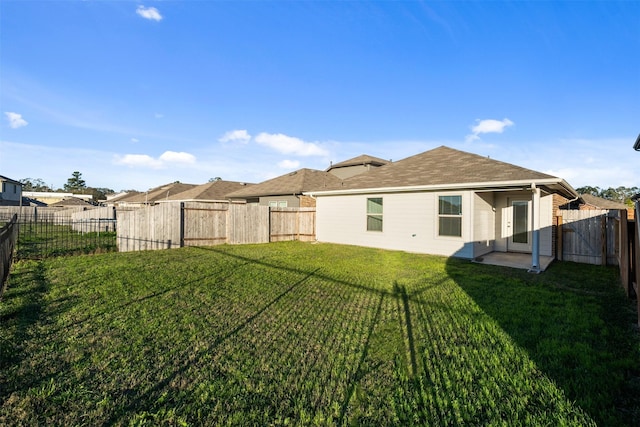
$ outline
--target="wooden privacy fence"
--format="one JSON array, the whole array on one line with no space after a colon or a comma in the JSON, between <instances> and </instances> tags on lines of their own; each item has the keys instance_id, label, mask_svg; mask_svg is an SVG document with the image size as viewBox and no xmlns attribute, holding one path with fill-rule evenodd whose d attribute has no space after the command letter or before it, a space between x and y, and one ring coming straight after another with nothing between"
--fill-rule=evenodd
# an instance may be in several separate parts
<instances>
[{"instance_id":1,"label":"wooden privacy fence","mask_svg":"<svg viewBox=\"0 0 640 427\"><path fill-rule=\"evenodd\" d=\"M18 235L18 227L17 214L14 214L8 223L3 226L0 230L0 297L4 294L5 284L8 278L13 257L14 250Z\"/></svg>"},{"instance_id":2,"label":"wooden privacy fence","mask_svg":"<svg viewBox=\"0 0 640 427\"><path fill-rule=\"evenodd\" d=\"M561 260L600 265L619 265L620 237L619 239L621 211L613 210L559 210L557 220L558 227L557 238L557 258Z\"/></svg>"},{"instance_id":3,"label":"wooden privacy fence","mask_svg":"<svg viewBox=\"0 0 640 427\"><path fill-rule=\"evenodd\" d=\"M131 211L123 212L118 211L117 240L119 251L129 251L173 248L187 246L207 246L227 243L232 244L264 243L272 241L293 240L311 241L315 239L315 208L270 208L266 206L226 203L177 202L164 203Z\"/></svg>"}]
</instances>

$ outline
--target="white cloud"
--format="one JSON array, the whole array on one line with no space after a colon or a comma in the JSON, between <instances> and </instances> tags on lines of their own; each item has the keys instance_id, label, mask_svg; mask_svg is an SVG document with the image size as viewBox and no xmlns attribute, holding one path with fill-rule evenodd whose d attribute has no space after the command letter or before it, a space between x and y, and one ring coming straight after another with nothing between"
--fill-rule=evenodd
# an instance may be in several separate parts
<instances>
[{"instance_id":1,"label":"white cloud","mask_svg":"<svg viewBox=\"0 0 640 427\"><path fill-rule=\"evenodd\" d=\"M196 157L189 153L183 152L165 151L158 159L145 154L127 154L123 156L115 156L114 163L132 167L142 167L154 169L160 169L165 168L171 164L194 164L196 161Z\"/></svg>"},{"instance_id":2,"label":"white cloud","mask_svg":"<svg viewBox=\"0 0 640 427\"><path fill-rule=\"evenodd\" d=\"M160 119L164 117L164 114L160 113L155 113L154 116L156 119Z\"/></svg>"},{"instance_id":3,"label":"white cloud","mask_svg":"<svg viewBox=\"0 0 640 427\"><path fill-rule=\"evenodd\" d=\"M184 152L165 151L159 158L160 161L164 163L178 163L191 164L195 163L196 159L194 155Z\"/></svg>"},{"instance_id":4,"label":"white cloud","mask_svg":"<svg viewBox=\"0 0 640 427\"><path fill-rule=\"evenodd\" d=\"M283 154L291 154L301 156L328 156L328 151L317 145L317 143L306 142L298 138L292 137L282 134L270 134L262 132L255 137L255 141L259 144L269 147Z\"/></svg>"},{"instance_id":5,"label":"white cloud","mask_svg":"<svg viewBox=\"0 0 640 427\"><path fill-rule=\"evenodd\" d=\"M300 164L300 162L296 160L284 160L278 163L278 167L282 168L283 169L295 169L299 168Z\"/></svg>"},{"instance_id":6,"label":"white cloud","mask_svg":"<svg viewBox=\"0 0 640 427\"><path fill-rule=\"evenodd\" d=\"M506 118L502 120L488 119L482 120L476 119L476 125L471 127L472 134L466 135L466 142L476 141L480 139L480 134L489 133L503 133L504 129L515 124L507 118Z\"/></svg>"},{"instance_id":7,"label":"white cloud","mask_svg":"<svg viewBox=\"0 0 640 427\"><path fill-rule=\"evenodd\" d=\"M146 167L150 168L157 169L162 167L162 162L159 160L147 155L139 154L127 154L123 156L116 156L115 163L132 167Z\"/></svg>"},{"instance_id":8,"label":"white cloud","mask_svg":"<svg viewBox=\"0 0 640 427\"><path fill-rule=\"evenodd\" d=\"M234 131L229 131L225 133L222 137L217 140L222 143L233 142L238 142L244 144L248 143L251 137L246 130L232 130Z\"/></svg>"},{"instance_id":9,"label":"white cloud","mask_svg":"<svg viewBox=\"0 0 640 427\"><path fill-rule=\"evenodd\" d=\"M131 142L136 143L140 141L136 138L131 138Z\"/></svg>"},{"instance_id":10,"label":"white cloud","mask_svg":"<svg viewBox=\"0 0 640 427\"><path fill-rule=\"evenodd\" d=\"M151 20L158 22L163 19L163 18L159 12L155 7L146 7L142 5L141 5L137 8L136 12L138 15L146 19Z\"/></svg>"},{"instance_id":11,"label":"white cloud","mask_svg":"<svg viewBox=\"0 0 640 427\"><path fill-rule=\"evenodd\" d=\"M22 115L14 112L5 112L5 114L9 122L9 126L13 129L17 129L28 125L28 122L22 118Z\"/></svg>"}]
</instances>

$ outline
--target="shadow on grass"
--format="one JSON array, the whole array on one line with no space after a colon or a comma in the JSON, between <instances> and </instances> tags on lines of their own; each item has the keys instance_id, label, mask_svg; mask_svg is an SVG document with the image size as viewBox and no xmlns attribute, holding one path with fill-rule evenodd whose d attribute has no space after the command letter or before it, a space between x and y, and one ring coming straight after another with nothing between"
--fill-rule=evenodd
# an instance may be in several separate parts
<instances>
[{"instance_id":1,"label":"shadow on grass","mask_svg":"<svg viewBox=\"0 0 640 427\"><path fill-rule=\"evenodd\" d=\"M637 331L633 329L634 315L631 304L622 293L615 267L604 267L562 262L553 264L545 273L533 275L523 270L474 264L451 258L447 263L447 273L474 301L488 315L522 348L526 350L539 369L557 384L569 399L575 402L600 425L640 425L640 398Z\"/></svg>"},{"instance_id":2,"label":"shadow on grass","mask_svg":"<svg viewBox=\"0 0 640 427\"><path fill-rule=\"evenodd\" d=\"M156 396L169 386L173 380L189 369L193 361L201 358L210 353L219 346L229 339L237 335L271 307L276 304L286 296L314 276L317 270L308 272L304 277L288 287L274 298L269 301L254 313L232 329L224 334L216 338L211 344L200 349L194 357L181 363L179 367L159 381L152 387L138 394L134 391L131 397L130 404L111 417L106 423L108 425L121 423L123 415L125 418L132 412L140 409L142 402L144 406L153 406L153 402L157 400ZM243 265L248 265L252 262L260 262L246 258ZM221 372L217 373L222 376Z\"/></svg>"},{"instance_id":3,"label":"shadow on grass","mask_svg":"<svg viewBox=\"0 0 640 427\"><path fill-rule=\"evenodd\" d=\"M4 400L15 391L29 389L37 384L41 384L49 380L52 376L44 377L30 372L22 375L15 373L13 368L19 365L30 356L29 346L34 337L34 328L37 324L45 322L51 317L63 312L73 304L73 300L59 300L53 308L44 300L50 285L46 279L43 263L32 261L17 272L12 274L6 291L0 303L0 326L3 330L0 334L0 401Z\"/></svg>"}]
</instances>

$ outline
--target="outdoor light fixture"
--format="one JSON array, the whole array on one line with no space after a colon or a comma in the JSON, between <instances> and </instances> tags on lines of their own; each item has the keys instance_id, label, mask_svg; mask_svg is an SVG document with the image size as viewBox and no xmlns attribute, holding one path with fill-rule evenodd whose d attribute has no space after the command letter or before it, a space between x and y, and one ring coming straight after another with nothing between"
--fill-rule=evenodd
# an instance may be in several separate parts
<instances>
[{"instance_id":1,"label":"outdoor light fixture","mask_svg":"<svg viewBox=\"0 0 640 427\"><path fill-rule=\"evenodd\" d=\"M637 139L636 139L635 143L633 147L636 151L640 151L640 134L639 134Z\"/></svg>"}]
</instances>

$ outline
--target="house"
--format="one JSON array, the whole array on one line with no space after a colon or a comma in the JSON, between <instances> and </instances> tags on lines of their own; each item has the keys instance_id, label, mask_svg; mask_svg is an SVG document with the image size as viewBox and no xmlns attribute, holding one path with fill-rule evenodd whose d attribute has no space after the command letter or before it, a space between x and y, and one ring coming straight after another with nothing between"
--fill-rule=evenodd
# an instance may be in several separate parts
<instances>
[{"instance_id":1,"label":"house","mask_svg":"<svg viewBox=\"0 0 640 427\"><path fill-rule=\"evenodd\" d=\"M174 202L178 201L183 202L191 201L208 202L224 202L228 201L226 196L230 193L246 188L254 184L239 182L219 180L214 180L179 193L170 196L163 200L159 200L160 203L165 202Z\"/></svg>"},{"instance_id":2,"label":"house","mask_svg":"<svg viewBox=\"0 0 640 427\"><path fill-rule=\"evenodd\" d=\"M110 199L107 203L108 206L130 207L139 207L157 204L159 201L166 200L170 197L196 187L196 184L186 184L176 181L176 182L153 188L145 192L133 192L119 198Z\"/></svg>"},{"instance_id":3,"label":"house","mask_svg":"<svg viewBox=\"0 0 640 427\"><path fill-rule=\"evenodd\" d=\"M247 201L245 202L274 207L311 207L315 206L315 199L302 193L323 190L329 188L333 188L340 185L343 180L328 172L304 168L227 194L227 198L233 201Z\"/></svg>"},{"instance_id":4,"label":"house","mask_svg":"<svg viewBox=\"0 0 640 427\"><path fill-rule=\"evenodd\" d=\"M68 192L46 192L24 191L23 195L31 200L35 200L46 205L50 206L66 199L71 198L81 199L86 202L89 202L93 200L93 195L85 194L75 194Z\"/></svg>"},{"instance_id":5,"label":"house","mask_svg":"<svg viewBox=\"0 0 640 427\"><path fill-rule=\"evenodd\" d=\"M0 175L0 206L18 206L21 204L22 194L22 183L4 176Z\"/></svg>"},{"instance_id":6,"label":"house","mask_svg":"<svg viewBox=\"0 0 640 427\"><path fill-rule=\"evenodd\" d=\"M554 193L569 200L579 197L576 191L561 178L469 153L442 146L429 151L373 169L366 173L349 178L332 189L310 191L304 194L316 198L316 231L318 241L365 246L474 259L492 252L518 252L531 254L531 270L540 271L540 256L553 256L553 217Z\"/></svg>"},{"instance_id":7,"label":"house","mask_svg":"<svg viewBox=\"0 0 640 427\"><path fill-rule=\"evenodd\" d=\"M633 208L628 206L623 203L603 198L589 194L580 194L579 198L568 203L561 205L560 209L592 210L627 210L629 220L634 218L634 212Z\"/></svg>"},{"instance_id":8,"label":"house","mask_svg":"<svg viewBox=\"0 0 640 427\"><path fill-rule=\"evenodd\" d=\"M364 154L357 157L334 164L332 163L326 171L331 173L342 179L348 178L371 170L391 162L386 160Z\"/></svg>"}]
</instances>

